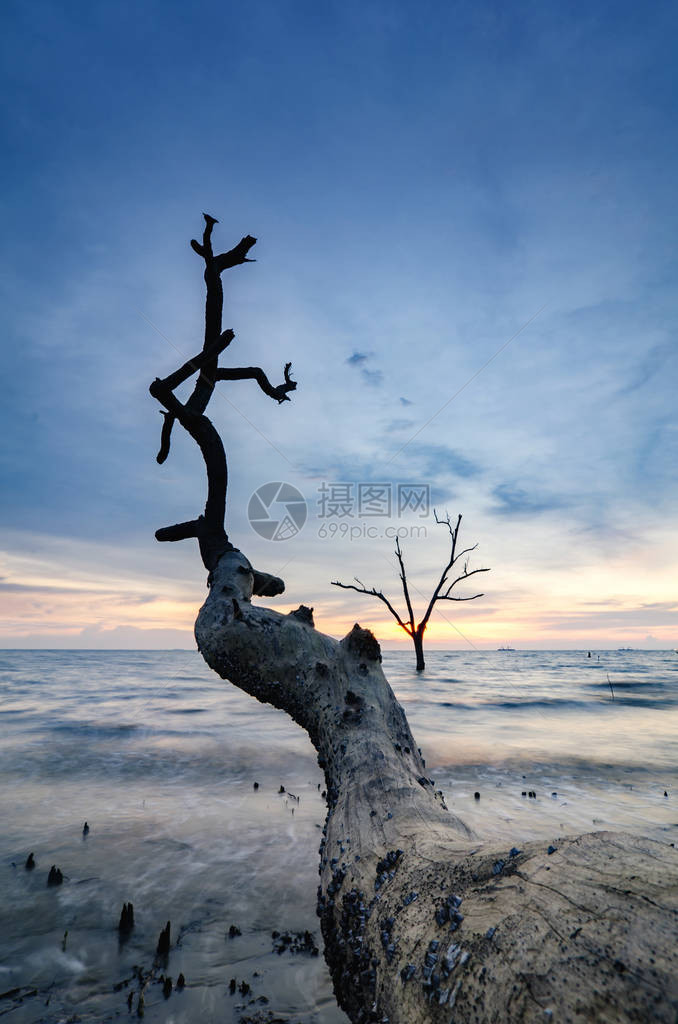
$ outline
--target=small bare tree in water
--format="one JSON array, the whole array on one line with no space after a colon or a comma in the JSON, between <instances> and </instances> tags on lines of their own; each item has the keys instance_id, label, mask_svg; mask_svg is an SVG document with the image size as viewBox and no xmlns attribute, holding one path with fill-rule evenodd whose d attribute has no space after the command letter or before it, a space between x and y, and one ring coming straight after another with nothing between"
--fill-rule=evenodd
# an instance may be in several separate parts
<instances>
[{"instance_id":1,"label":"small bare tree in water","mask_svg":"<svg viewBox=\"0 0 678 1024\"><path fill-rule=\"evenodd\" d=\"M437 524L447 526L451 539L451 549L448 561L436 586L425 613L417 625L416 623L408 586L402 551L397 537L395 553L400 567L400 575L407 611L407 618L403 619L382 591L373 588L369 589L356 577L355 584L345 584L338 581L332 581L332 585L376 597L384 603L399 625L412 639L416 656L416 669L421 672L425 667L423 647L424 634L437 601L468 601L483 597L482 593L465 596L458 596L451 593L456 585L476 574L491 571L487 568L468 569L468 556L463 565L463 571L450 582L450 575L455 565L477 548L477 544L457 552L457 543L462 517L460 513L453 527L448 513L444 519L438 517L434 509L435 520Z\"/></svg>"}]
</instances>

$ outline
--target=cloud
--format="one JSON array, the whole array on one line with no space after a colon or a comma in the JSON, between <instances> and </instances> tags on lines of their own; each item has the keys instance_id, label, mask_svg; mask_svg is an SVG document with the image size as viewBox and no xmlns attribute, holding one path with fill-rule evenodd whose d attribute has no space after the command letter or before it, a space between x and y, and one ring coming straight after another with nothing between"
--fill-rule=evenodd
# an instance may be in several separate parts
<instances>
[{"instance_id":1,"label":"cloud","mask_svg":"<svg viewBox=\"0 0 678 1024\"><path fill-rule=\"evenodd\" d=\"M663 626L678 629L678 615L673 607L667 608L649 608L643 605L633 607L621 608L612 608L608 610L592 611L588 609L584 612L575 611L559 614L551 614L543 616L540 621L544 627L561 631L604 628L619 630L626 630L630 628L657 629Z\"/></svg>"},{"instance_id":2,"label":"cloud","mask_svg":"<svg viewBox=\"0 0 678 1024\"><path fill-rule=\"evenodd\" d=\"M379 370L373 370L363 369L361 373L364 380L367 384L374 387L379 386L383 383L383 373Z\"/></svg>"},{"instance_id":3,"label":"cloud","mask_svg":"<svg viewBox=\"0 0 678 1024\"><path fill-rule=\"evenodd\" d=\"M422 474L435 480L441 476L452 476L466 479L476 477L482 473L482 466L471 459L456 449L443 444L425 444L418 442L407 445L402 454L407 455L412 463L420 468Z\"/></svg>"},{"instance_id":4,"label":"cloud","mask_svg":"<svg viewBox=\"0 0 678 1024\"><path fill-rule=\"evenodd\" d=\"M150 628L146 629L130 626L117 626L109 629L97 625L86 627L77 632L30 633L22 636L4 637L2 643L3 649L37 649L122 650L134 650L138 649L159 650L178 649L195 650L195 642L191 631L168 628Z\"/></svg>"},{"instance_id":5,"label":"cloud","mask_svg":"<svg viewBox=\"0 0 678 1024\"><path fill-rule=\"evenodd\" d=\"M113 597L127 604L133 603L138 604L148 603L157 599L157 594L139 594L128 592L119 592L112 589L97 587L89 587L76 585L66 586L43 584L8 582L0 581L0 593L35 594L49 594L55 596L95 595L101 597Z\"/></svg>"},{"instance_id":6,"label":"cloud","mask_svg":"<svg viewBox=\"0 0 678 1024\"><path fill-rule=\"evenodd\" d=\"M631 380L617 392L622 397L641 389L661 373L669 373L675 380L675 364L678 359L678 347L674 338L653 346L635 369Z\"/></svg>"},{"instance_id":7,"label":"cloud","mask_svg":"<svg viewBox=\"0 0 678 1024\"><path fill-rule=\"evenodd\" d=\"M361 369L361 375L366 384L373 387L381 386L383 380L383 374L381 370L377 369L367 369L364 365L373 356L374 352L365 352L355 351L351 356L346 359L346 364Z\"/></svg>"},{"instance_id":8,"label":"cloud","mask_svg":"<svg viewBox=\"0 0 678 1024\"><path fill-rule=\"evenodd\" d=\"M400 403L404 406L409 406L413 404L414 403L410 400L406 398L401 396L399 399Z\"/></svg>"},{"instance_id":9,"label":"cloud","mask_svg":"<svg viewBox=\"0 0 678 1024\"><path fill-rule=\"evenodd\" d=\"M448 495L447 480L451 477L470 479L482 473L482 467L453 448L442 445L427 445L414 443L406 446L395 461L388 461L383 464L373 455L366 456L354 451L328 453L326 463L315 462L307 464L305 471L308 476L336 481L389 481L393 484L418 482L427 483L441 495Z\"/></svg>"},{"instance_id":10,"label":"cloud","mask_svg":"<svg viewBox=\"0 0 678 1024\"><path fill-rule=\"evenodd\" d=\"M416 425L415 421L407 419L395 419L390 421L386 428L389 433L391 432L410 429Z\"/></svg>"},{"instance_id":11,"label":"cloud","mask_svg":"<svg viewBox=\"0 0 678 1024\"><path fill-rule=\"evenodd\" d=\"M491 510L500 515L519 516L534 515L563 508L565 501L562 497L540 495L536 493L530 493L518 486L507 484L500 484L493 489L492 494L498 503Z\"/></svg>"},{"instance_id":12,"label":"cloud","mask_svg":"<svg viewBox=\"0 0 678 1024\"><path fill-rule=\"evenodd\" d=\"M63 594L84 594L101 593L94 588L72 587L61 587L48 585L28 584L5 582L0 582L0 592L15 593L40 593Z\"/></svg>"}]
</instances>

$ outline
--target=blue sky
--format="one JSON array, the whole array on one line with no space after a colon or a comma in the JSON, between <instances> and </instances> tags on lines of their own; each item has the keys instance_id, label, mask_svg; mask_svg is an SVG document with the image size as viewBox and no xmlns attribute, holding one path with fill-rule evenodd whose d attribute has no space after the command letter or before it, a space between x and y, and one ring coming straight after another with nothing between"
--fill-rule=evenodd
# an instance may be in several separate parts
<instances>
[{"instance_id":1,"label":"blue sky","mask_svg":"<svg viewBox=\"0 0 678 1024\"><path fill-rule=\"evenodd\" d=\"M160 418L146 387L200 348L203 290L200 262L188 246L206 210L221 220L214 237L227 249L247 232L257 236L256 263L227 272L225 323L237 331L228 361L261 364L275 382L289 359L300 386L291 403L278 407L248 382L222 386L210 409L227 447L231 477L228 531L256 565L285 575L289 590L275 605L314 604L319 625L339 635L360 618L390 646L399 640L378 604L328 586L331 579L359 577L396 594L391 538L321 538L316 502L321 482L426 482L437 508L464 513L464 535L489 567L482 601L443 609L429 640L437 646L678 646L678 549L674 529L677 486L675 242L677 8L667 4L343 3L9 3L5 11L3 39L2 293L5 316L0 593L5 620L0 644L30 646L190 646L193 615L204 594L204 575L192 543L160 547L152 538L156 527L196 515L205 499L202 466L188 441L178 437L167 465L154 463ZM279 544L258 538L245 519L249 496L261 483L280 479L295 484L309 500L311 515L299 536ZM402 542L421 603L446 552L445 535L427 518L427 535L406 535Z\"/></svg>"}]
</instances>

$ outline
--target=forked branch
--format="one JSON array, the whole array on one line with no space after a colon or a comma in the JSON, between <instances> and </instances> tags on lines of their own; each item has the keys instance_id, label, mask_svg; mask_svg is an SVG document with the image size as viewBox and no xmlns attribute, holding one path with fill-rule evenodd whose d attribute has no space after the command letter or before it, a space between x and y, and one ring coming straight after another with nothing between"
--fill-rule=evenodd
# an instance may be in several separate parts
<instances>
[{"instance_id":1,"label":"forked branch","mask_svg":"<svg viewBox=\"0 0 678 1024\"><path fill-rule=\"evenodd\" d=\"M277 386L272 386L263 370L257 367L225 368L218 368L216 374L216 379L229 381L249 379L254 379L265 394L281 403L289 400L288 392L295 390L297 386L296 382L292 380L289 374L291 367L291 363L286 363L284 369L284 382Z\"/></svg>"},{"instance_id":2,"label":"forked branch","mask_svg":"<svg viewBox=\"0 0 678 1024\"><path fill-rule=\"evenodd\" d=\"M205 260L204 276L206 285L205 325L203 352L209 349L222 335L223 289L220 275L225 269L248 262L256 262L247 258L247 254L257 240L248 234L229 252L214 256L211 239L213 228L219 221L207 214L203 214L205 222L202 244L193 239L190 244L194 251ZM202 413L206 409L214 389L217 362L216 357L204 363L191 395L186 405L193 412ZM165 461L169 454L174 417L166 417L161 437L161 446L156 460L160 463ZM229 344L234 335L230 331Z\"/></svg>"},{"instance_id":3,"label":"forked branch","mask_svg":"<svg viewBox=\"0 0 678 1024\"><path fill-rule=\"evenodd\" d=\"M357 586L353 584L345 584L338 581L332 581L331 585L376 597L385 604L402 629L411 634L410 628L410 624L403 621L394 607L382 591L378 591L374 588L367 589L357 577L355 577Z\"/></svg>"},{"instance_id":4,"label":"forked branch","mask_svg":"<svg viewBox=\"0 0 678 1024\"><path fill-rule=\"evenodd\" d=\"M204 564L211 572L223 553L232 549L224 527L228 473L226 455L219 433L205 414L217 380L255 379L265 394L281 403L289 400L289 394L297 385L290 375L291 363L285 363L283 383L274 387L260 367L220 368L218 362L220 354L233 341L234 333L231 329L222 330L223 296L221 273L226 269L251 260L246 255L257 240L248 234L232 249L217 256L213 254L211 236L216 219L204 213L205 225L202 243L192 240L190 245L205 261L206 300L203 350L165 378L157 378L150 387L150 393L164 407L160 449L156 460L162 464L169 455L173 425L177 419L199 446L206 466L208 491L204 514L195 519L160 529L155 534L159 541L176 541L194 537L198 539ZM193 392L184 404L176 397L175 389L194 374L198 374Z\"/></svg>"}]
</instances>

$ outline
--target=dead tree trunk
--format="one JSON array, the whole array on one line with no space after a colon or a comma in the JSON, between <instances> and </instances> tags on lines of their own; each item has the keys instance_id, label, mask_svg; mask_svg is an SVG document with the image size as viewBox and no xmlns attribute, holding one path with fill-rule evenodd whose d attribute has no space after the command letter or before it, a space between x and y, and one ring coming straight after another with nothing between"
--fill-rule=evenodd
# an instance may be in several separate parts
<instances>
[{"instance_id":1,"label":"dead tree trunk","mask_svg":"<svg viewBox=\"0 0 678 1024\"><path fill-rule=\"evenodd\" d=\"M425 669L425 665L423 641L423 633L417 629L412 635L416 661L416 671L422 671Z\"/></svg>"},{"instance_id":2,"label":"dead tree trunk","mask_svg":"<svg viewBox=\"0 0 678 1024\"><path fill-rule=\"evenodd\" d=\"M198 537L211 588L196 621L195 636L204 659L217 673L256 698L284 710L308 732L326 776L328 813L321 845L318 908L337 999L353 1021L398 1024L543 1021L675 1022L678 1005L678 858L673 847L612 832L524 844L520 851L480 842L446 809L443 795L429 776L404 714L382 672L380 650L372 634L356 625L340 643L316 631L308 607L286 615L251 604L252 595L281 593L283 582L253 569L244 555L229 543L223 528L226 475L224 450L218 434L203 412L215 380L251 377L280 402L294 386L285 369L285 383L273 389L258 368L219 371L216 360L229 332L221 333L221 269L241 261L254 239L246 239L229 254L214 258L208 243L214 219L206 217L206 239L193 247L206 259L207 327L204 351L171 376L155 381L150 390L167 410L162 446L168 450L170 425L176 418L198 443L208 470L208 499L204 517L159 531L158 540ZM200 372L193 399L182 405L172 390L193 372Z\"/></svg>"},{"instance_id":3,"label":"dead tree trunk","mask_svg":"<svg viewBox=\"0 0 678 1024\"><path fill-rule=\"evenodd\" d=\"M212 231L218 220L207 214L203 214L205 222L202 243L192 240L191 248L204 259L206 292L204 341L202 351L165 379L156 378L149 388L151 395L165 407L160 448L156 457L157 462L162 464L169 455L172 429L176 419L195 440L205 461L208 489L204 513L195 519L157 530L155 536L160 542L172 542L193 538L198 540L203 563L208 570L212 570L223 553L233 549L224 527L228 476L226 456L219 433L204 414L218 380L255 379L265 394L281 403L289 400L289 392L297 388L290 376L291 363L285 363L283 384L273 387L260 367L220 368L217 361L223 350L231 344L235 336L231 329L222 331L223 291L221 276L224 270L252 261L246 255L256 243L256 238L246 235L232 250L215 256L212 246ZM198 375L192 394L185 403L180 403L174 390L194 373ZM272 595L270 579L255 593Z\"/></svg>"}]
</instances>

